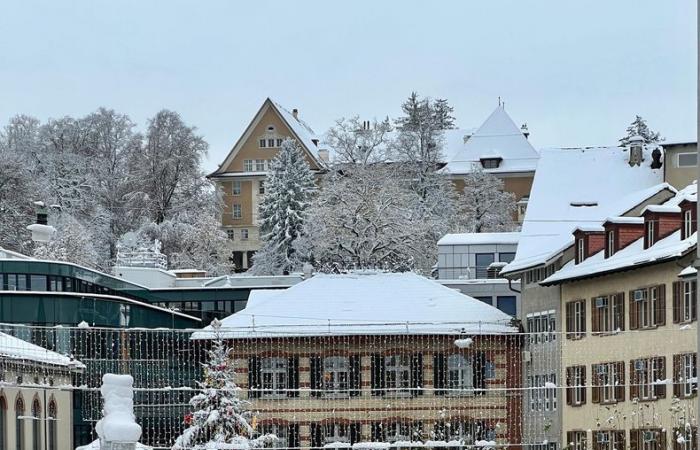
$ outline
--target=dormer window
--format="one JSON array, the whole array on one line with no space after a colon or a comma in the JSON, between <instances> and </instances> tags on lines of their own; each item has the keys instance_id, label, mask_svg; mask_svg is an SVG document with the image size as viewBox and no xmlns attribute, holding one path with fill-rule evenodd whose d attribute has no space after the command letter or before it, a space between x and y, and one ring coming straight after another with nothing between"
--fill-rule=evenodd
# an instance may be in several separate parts
<instances>
[{"instance_id":1,"label":"dormer window","mask_svg":"<svg viewBox=\"0 0 700 450\"><path fill-rule=\"evenodd\" d=\"M615 251L615 234L614 230L610 230L607 234L606 241L606 247L607 253L606 257L610 257L614 255Z\"/></svg>"},{"instance_id":2,"label":"dormer window","mask_svg":"<svg viewBox=\"0 0 700 450\"><path fill-rule=\"evenodd\" d=\"M648 248L654 245L656 236L655 234L656 228L654 219L649 219L646 221L645 244L646 242L645 248Z\"/></svg>"},{"instance_id":3,"label":"dormer window","mask_svg":"<svg viewBox=\"0 0 700 450\"><path fill-rule=\"evenodd\" d=\"M576 262L577 264L583 262L585 259L585 245L584 238L579 238L576 242Z\"/></svg>"},{"instance_id":4,"label":"dormer window","mask_svg":"<svg viewBox=\"0 0 700 450\"><path fill-rule=\"evenodd\" d=\"M267 146L267 140L265 139L260 139L259 142L259 147L262 148L266 148Z\"/></svg>"},{"instance_id":5,"label":"dormer window","mask_svg":"<svg viewBox=\"0 0 700 450\"><path fill-rule=\"evenodd\" d=\"M499 167L502 160L502 158L500 157L485 157L480 159L481 164L484 169L495 169Z\"/></svg>"},{"instance_id":6,"label":"dormer window","mask_svg":"<svg viewBox=\"0 0 700 450\"><path fill-rule=\"evenodd\" d=\"M683 216L683 231L684 229L683 238L685 239L693 234L693 230L692 209L685 209Z\"/></svg>"}]
</instances>

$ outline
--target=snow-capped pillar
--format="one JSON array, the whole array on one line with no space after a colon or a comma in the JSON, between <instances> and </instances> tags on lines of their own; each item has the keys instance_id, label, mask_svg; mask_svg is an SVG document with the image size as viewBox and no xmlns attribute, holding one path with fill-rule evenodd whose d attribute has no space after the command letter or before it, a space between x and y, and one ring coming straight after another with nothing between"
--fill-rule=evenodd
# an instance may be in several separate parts
<instances>
[{"instance_id":1,"label":"snow-capped pillar","mask_svg":"<svg viewBox=\"0 0 700 450\"><path fill-rule=\"evenodd\" d=\"M102 379L101 393L104 401L103 418L96 424L96 431L99 437L101 450L135 450L137 443L141 437L142 429L136 422L133 410L133 378L129 375L105 374Z\"/></svg>"}]
</instances>

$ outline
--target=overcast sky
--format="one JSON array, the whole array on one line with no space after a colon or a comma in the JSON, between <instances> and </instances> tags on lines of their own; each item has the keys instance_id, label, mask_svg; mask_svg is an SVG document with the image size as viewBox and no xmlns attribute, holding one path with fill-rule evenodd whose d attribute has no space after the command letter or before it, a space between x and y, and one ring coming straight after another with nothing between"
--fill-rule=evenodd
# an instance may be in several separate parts
<instances>
[{"instance_id":1,"label":"overcast sky","mask_svg":"<svg viewBox=\"0 0 700 450\"><path fill-rule=\"evenodd\" d=\"M67 115L81 116L103 105L127 114L144 129L147 118L163 107L178 111L188 123L197 126L211 146L206 169L213 169L223 158L268 95L290 109L295 107L316 132L323 132L339 117L358 114L363 118L398 116L400 104L413 89L422 95L447 98L454 107L459 127L478 127L503 97L507 110L517 123L528 122L532 142L538 147L614 144L636 113L648 119L649 125L671 140L695 139L697 43L695 0L628 0L564 1L560 0L358 1L109 1L4 1L0 16L0 123L21 112L42 119Z\"/></svg>"}]
</instances>

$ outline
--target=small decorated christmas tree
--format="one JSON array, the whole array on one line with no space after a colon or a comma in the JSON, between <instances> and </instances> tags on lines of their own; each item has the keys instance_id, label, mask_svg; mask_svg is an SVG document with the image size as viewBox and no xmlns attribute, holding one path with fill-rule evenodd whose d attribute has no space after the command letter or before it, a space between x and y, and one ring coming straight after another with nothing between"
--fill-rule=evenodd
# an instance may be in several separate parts
<instances>
[{"instance_id":1,"label":"small decorated christmas tree","mask_svg":"<svg viewBox=\"0 0 700 450\"><path fill-rule=\"evenodd\" d=\"M237 449L244 450L262 447L277 440L274 435L262 435L254 438L255 431L250 422L252 415L249 409L251 403L240 398L240 388L235 384L233 362L229 358L230 349L224 343L221 334L221 323L215 319L211 324L214 334L212 349L208 351L209 360L204 365L204 380L198 383L200 390L189 402L193 409L193 413L185 417L186 430L177 439L172 450L195 449Z\"/></svg>"}]
</instances>

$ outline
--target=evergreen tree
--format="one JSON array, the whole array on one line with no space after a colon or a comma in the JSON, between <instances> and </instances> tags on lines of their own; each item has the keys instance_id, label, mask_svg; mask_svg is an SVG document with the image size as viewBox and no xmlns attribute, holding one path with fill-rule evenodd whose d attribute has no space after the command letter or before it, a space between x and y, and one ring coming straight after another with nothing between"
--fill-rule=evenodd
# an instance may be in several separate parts
<instances>
[{"instance_id":1,"label":"evergreen tree","mask_svg":"<svg viewBox=\"0 0 700 450\"><path fill-rule=\"evenodd\" d=\"M655 144L662 140L659 132L655 132L650 129L644 119L640 116L636 115L635 119L626 130L626 135L622 138L619 141L622 146L628 145L631 137L640 136L644 139L644 144Z\"/></svg>"},{"instance_id":2,"label":"evergreen tree","mask_svg":"<svg viewBox=\"0 0 700 450\"><path fill-rule=\"evenodd\" d=\"M186 429L176 440L172 450L191 449L240 449L259 448L276 440L274 435L262 435L254 438L254 429L250 423L251 417L250 402L239 398L240 388L234 383L234 367L229 356L230 350L223 341L221 334L221 323L215 319L211 324L214 336L212 349L208 353L209 360L204 365L204 381L198 383L201 392L194 396L189 402L195 412L185 417Z\"/></svg>"},{"instance_id":3,"label":"evergreen tree","mask_svg":"<svg viewBox=\"0 0 700 450\"><path fill-rule=\"evenodd\" d=\"M280 151L271 164L270 173L265 183L265 193L260 206L260 228L264 245L254 258L252 272L258 274L278 274L291 271L299 266L293 245L302 233L307 209L315 189L314 177L300 147L292 139L286 139L282 144Z\"/></svg>"}]
</instances>

